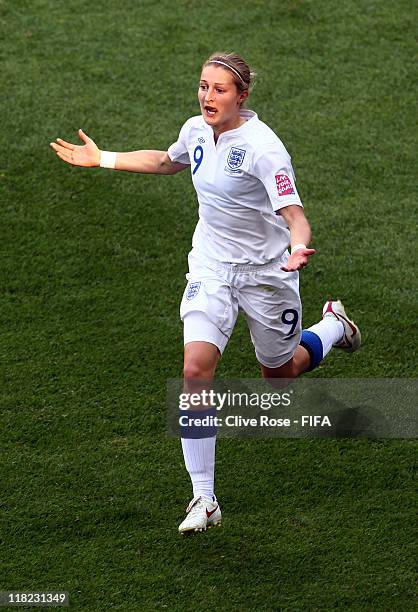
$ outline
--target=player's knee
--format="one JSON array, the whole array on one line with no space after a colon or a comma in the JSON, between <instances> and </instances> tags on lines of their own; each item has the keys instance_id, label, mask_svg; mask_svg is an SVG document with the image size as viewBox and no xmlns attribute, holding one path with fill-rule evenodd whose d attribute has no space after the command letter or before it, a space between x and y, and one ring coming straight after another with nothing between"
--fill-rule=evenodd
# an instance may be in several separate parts
<instances>
[{"instance_id":1,"label":"player's knee","mask_svg":"<svg viewBox=\"0 0 418 612\"><path fill-rule=\"evenodd\" d=\"M267 380L271 385L277 388L283 388L287 386L292 380L298 376L298 372L292 359L286 363L281 366L274 368L270 368L260 364L263 378Z\"/></svg>"},{"instance_id":2,"label":"player's knee","mask_svg":"<svg viewBox=\"0 0 418 612\"><path fill-rule=\"evenodd\" d=\"M183 376L186 381L197 380L209 380L213 378L214 374L214 369L216 364L212 364L195 357L193 357L185 361L183 372Z\"/></svg>"}]
</instances>

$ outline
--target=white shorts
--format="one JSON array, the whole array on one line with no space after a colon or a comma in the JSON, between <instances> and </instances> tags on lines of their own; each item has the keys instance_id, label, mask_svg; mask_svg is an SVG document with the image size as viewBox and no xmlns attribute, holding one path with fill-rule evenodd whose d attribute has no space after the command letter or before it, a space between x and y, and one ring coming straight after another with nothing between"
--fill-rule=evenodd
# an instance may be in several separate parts
<instances>
[{"instance_id":1,"label":"white shorts","mask_svg":"<svg viewBox=\"0 0 418 612\"><path fill-rule=\"evenodd\" d=\"M299 293L299 276L298 272L288 273L281 270L289 255L287 251L280 259L263 265L241 265L221 263L191 251L189 255L189 273L185 276L188 281L180 307L180 316L184 324L184 344L194 341L204 341L214 344L222 354L231 335L240 309L245 313L257 359L263 365L270 368L279 367L291 359L300 341L301 327L301 303Z\"/></svg>"}]
</instances>

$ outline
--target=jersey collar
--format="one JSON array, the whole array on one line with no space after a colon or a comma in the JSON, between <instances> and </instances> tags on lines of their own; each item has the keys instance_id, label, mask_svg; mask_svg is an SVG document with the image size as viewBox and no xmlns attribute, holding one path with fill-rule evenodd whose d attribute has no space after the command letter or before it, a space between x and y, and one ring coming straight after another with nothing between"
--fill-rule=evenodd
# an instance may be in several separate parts
<instances>
[{"instance_id":1,"label":"jersey collar","mask_svg":"<svg viewBox=\"0 0 418 612\"><path fill-rule=\"evenodd\" d=\"M233 137L242 133L251 128L252 124L258 119L258 115L253 111L249 109L240 109L239 113L241 117L245 119L245 123L237 128L230 130L221 133L218 139L218 144L220 139L225 140ZM213 135L213 131L211 127L204 121L202 116L202 120L207 130Z\"/></svg>"}]
</instances>

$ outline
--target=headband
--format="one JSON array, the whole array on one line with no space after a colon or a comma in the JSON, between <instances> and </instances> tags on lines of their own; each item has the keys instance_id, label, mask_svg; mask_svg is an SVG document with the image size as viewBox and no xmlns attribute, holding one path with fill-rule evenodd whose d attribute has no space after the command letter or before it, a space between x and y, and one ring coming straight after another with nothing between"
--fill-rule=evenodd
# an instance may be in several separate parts
<instances>
[{"instance_id":1,"label":"headband","mask_svg":"<svg viewBox=\"0 0 418 612\"><path fill-rule=\"evenodd\" d=\"M220 64L226 67L230 70L234 72L240 79L243 84L247 86L249 85L246 83L245 82L241 75L236 69L224 62L219 60L210 60L207 64L214 63Z\"/></svg>"}]
</instances>

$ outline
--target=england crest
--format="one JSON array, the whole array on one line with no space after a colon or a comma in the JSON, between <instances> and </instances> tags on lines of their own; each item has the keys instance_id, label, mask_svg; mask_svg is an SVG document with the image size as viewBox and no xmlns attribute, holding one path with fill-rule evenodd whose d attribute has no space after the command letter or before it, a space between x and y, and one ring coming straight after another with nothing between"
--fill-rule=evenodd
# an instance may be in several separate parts
<instances>
[{"instance_id":1,"label":"england crest","mask_svg":"<svg viewBox=\"0 0 418 612\"><path fill-rule=\"evenodd\" d=\"M230 169L234 170L238 168L242 165L245 155L246 151L233 146L229 152L227 160L227 164Z\"/></svg>"},{"instance_id":2,"label":"england crest","mask_svg":"<svg viewBox=\"0 0 418 612\"><path fill-rule=\"evenodd\" d=\"M201 284L200 280L199 282L195 282L189 283L186 294L186 298L187 300L191 300L198 294Z\"/></svg>"}]
</instances>

